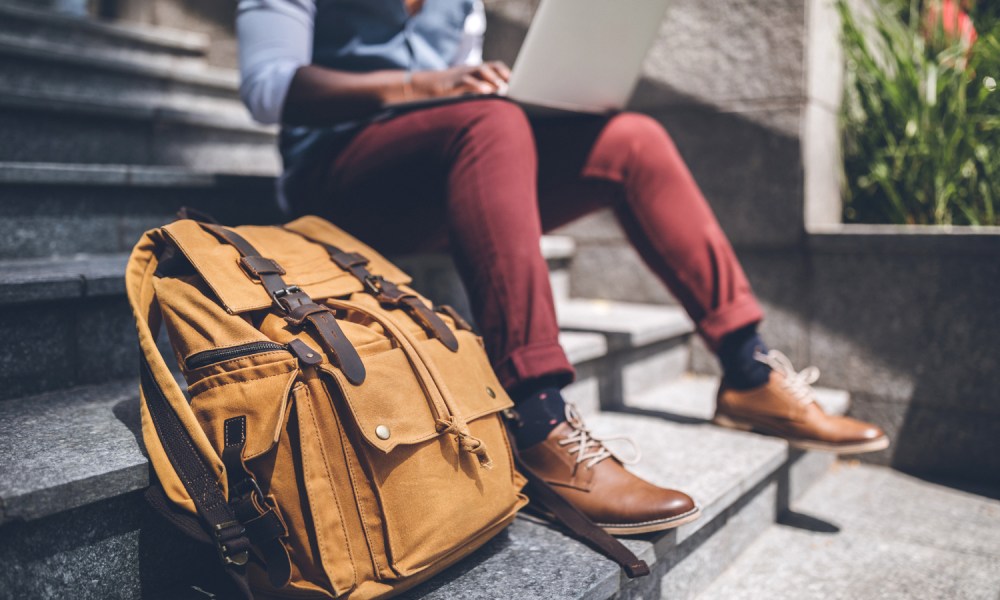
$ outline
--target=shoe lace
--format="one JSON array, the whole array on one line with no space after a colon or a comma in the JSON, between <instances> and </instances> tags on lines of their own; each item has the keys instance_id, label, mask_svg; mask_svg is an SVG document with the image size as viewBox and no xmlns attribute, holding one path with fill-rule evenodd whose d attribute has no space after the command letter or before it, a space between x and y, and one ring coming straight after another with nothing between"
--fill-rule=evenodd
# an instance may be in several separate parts
<instances>
[{"instance_id":1,"label":"shoe lace","mask_svg":"<svg viewBox=\"0 0 1000 600\"><path fill-rule=\"evenodd\" d=\"M638 463L641 457L641 451L634 439L628 436L597 437L586 427L575 405L566 402L565 411L566 421L574 431L557 442L561 446L569 446L568 453L576 455L576 464L586 463L586 468L591 468L602 461L613 456L625 465L632 465ZM632 448L634 456L627 460L619 456L606 447L603 443L618 440L626 441Z\"/></svg>"},{"instance_id":2,"label":"shoe lace","mask_svg":"<svg viewBox=\"0 0 1000 600\"><path fill-rule=\"evenodd\" d=\"M819 379L820 371L816 366L810 366L800 371L796 371L789 358L778 350L771 350L767 353L755 352L754 359L767 365L773 370L783 376L782 385L800 402L805 406L816 401L811 385Z\"/></svg>"}]
</instances>

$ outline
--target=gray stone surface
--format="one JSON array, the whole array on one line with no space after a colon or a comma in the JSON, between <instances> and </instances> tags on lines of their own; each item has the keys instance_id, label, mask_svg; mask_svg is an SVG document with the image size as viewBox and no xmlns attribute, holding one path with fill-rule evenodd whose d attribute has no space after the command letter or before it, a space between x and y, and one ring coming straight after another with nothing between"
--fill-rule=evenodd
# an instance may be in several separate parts
<instances>
[{"instance_id":1,"label":"gray stone surface","mask_svg":"<svg viewBox=\"0 0 1000 600\"><path fill-rule=\"evenodd\" d=\"M122 254L81 256L52 259L40 258L0 261L0 305L17 304L47 300L69 300L87 296L115 295L124 293L124 275L127 256Z\"/></svg>"},{"instance_id":2,"label":"gray stone surface","mask_svg":"<svg viewBox=\"0 0 1000 600\"><path fill-rule=\"evenodd\" d=\"M1000 414L996 401L996 374L1000 368L1000 326L993 317L1000 288L1000 264L996 260L1000 236L977 234L911 234L847 233L815 240L810 262L815 273L809 290L812 321L809 334L811 359L839 386L855 392L857 414L884 415L888 426L896 429L896 443L882 458L903 469L948 470L979 479L1000 471L997 449Z\"/></svg>"},{"instance_id":3,"label":"gray stone surface","mask_svg":"<svg viewBox=\"0 0 1000 600\"><path fill-rule=\"evenodd\" d=\"M718 580L699 598L825 598L914 598L995 599L1000 585L1000 551L995 541L1000 537L1000 501L923 481L882 468L843 465L822 480L792 507L801 517L770 529Z\"/></svg>"},{"instance_id":4,"label":"gray stone surface","mask_svg":"<svg viewBox=\"0 0 1000 600\"><path fill-rule=\"evenodd\" d=\"M682 545L667 552L660 560L650 580L640 580L628 583L616 597L626 599L663 598L673 600L682 600L693 597L708 585L749 547L757 537L773 524L776 517L778 501L778 484L774 481L769 481L740 500Z\"/></svg>"},{"instance_id":5,"label":"gray stone surface","mask_svg":"<svg viewBox=\"0 0 1000 600\"><path fill-rule=\"evenodd\" d=\"M122 59L116 52L95 50L45 42L41 43L6 37L0 34L0 82L5 90L30 93L43 91L48 94L79 97L91 100L115 99L179 109L194 109L226 113L242 108L235 89L235 73L228 71L211 72L204 69L178 68L171 61L153 61L146 59Z\"/></svg>"},{"instance_id":6,"label":"gray stone surface","mask_svg":"<svg viewBox=\"0 0 1000 600\"><path fill-rule=\"evenodd\" d=\"M161 517L153 513L140 492L129 494L34 521L7 523L0 532L0 559L5 567L0 570L0 599L19 600L27 598L103 600L107 599L182 600L204 599L207 595L192 590L195 585L220 597L227 597L227 589L219 574L218 559L214 549L194 542L182 535Z\"/></svg>"},{"instance_id":7,"label":"gray stone surface","mask_svg":"<svg viewBox=\"0 0 1000 600\"><path fill-rule=\"evenodd\" d=\"M402 596L408 599L423 598L427 600L461 598L480 600L498 600L510 598L556 598L603 599L612 595L618 588L621 575L617 566L580 544L573 542L564 535L546 526L518 518L511 527L480 550L451 569Z\"/></svg>"},{"instance_id":8,"label":"gray stone surface","mask_svg":"<svg viewBox=\"0 0 1000 600\"><path fill-rule=\"evenodd\" d=\"M187 60L194 64L200 62L210 42L206 36L191 32L147 27L123 27L94 20L63 16L44 10L35 10L13 2L4 2L0 9L0 33L33 40L46 40L76 44L87 47L113 50L122 55L136 55L156 58L169 56L179 61Z\"/></svg>"},{"instance_id":9,"label":"gray stone surface","mask_svg":"<svg viewBox=\"0 0 1000 600\"><path fill-rule=\"evenodd\" d=\"M137 440L139 424L137 383L131 382L88 387L0 403L0 523L15 520L30 520L102 500L144 487L148 481L147 460L140 450Z\"/></svg>"},{"instance_id":10,"label":"gray stone surface","mask_svg":"<svg viewBox=\"0 0 1000 600\"><path fill-rule=\"evenodd\" d=\"M559 341L571 363L578 364L602 358L607 352L607 345L606 338L601 334L564 331L559 335Z\"/></svg>"},{"instance_id":11,"label":"gray stone surface","mask_svg":"<svg viewBox=\"0 0 1000 600\"><path fill-rule=\"evenodd\" d=\"M226 223L275 223L283 220L274 197L274 180L270 178L193 172L184 169L111 165L60 165L29 163L0 163L0 260L31 257L70 256L80 253L128 253L144 231L171 221L181 206L198 208Z\"/></svg>"},{"instance_id":12,"label":"gray stone surface","mask_svg":"<svg viewBox=\"0 0 1000 600\"><path fill-rule=\"evenodd\" d=\"M671 339L691 333L693 326L683 311L670 307L595 300L572 299L555 306L561 328L566 330L598 332L604 334L608 339L609 349L615 350L646 345Z\"/></svg>"},{"instance_id":13,"label":"gray stone surface","mask_svg":"<svg viewBox=\"0 0 1000 600\"><path fill-rule=\"evenodd\" d=\"M274 130L253 124L244 110L232 110L228 114L217 111L202 113L108 99L94 100L38 94L31 95L3 92L0 96L0 127L4 132L4 144L0 146L0 161L15 161L154 164L193 167L199 169L273 175L278 171L277 153L274 144Z\"/></svg>"}]
</instances>

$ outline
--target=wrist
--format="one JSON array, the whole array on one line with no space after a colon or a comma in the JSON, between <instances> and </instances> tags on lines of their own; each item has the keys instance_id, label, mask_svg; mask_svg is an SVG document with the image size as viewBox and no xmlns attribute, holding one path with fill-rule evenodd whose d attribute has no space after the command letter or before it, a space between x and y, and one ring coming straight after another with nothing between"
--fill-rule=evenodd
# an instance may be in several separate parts
<instances>
[{"instance_id":1,"label":"wrist","mask_svg":"<svg viewBox=\"0 0 1000 600\"><path fill-rule=\"evenodd\" d=\"M404 101L410 101L415 99L415 95L413 81L413 72L408 70L403 72L402 93L402 97Z\"/></svg>"}]
</instances>

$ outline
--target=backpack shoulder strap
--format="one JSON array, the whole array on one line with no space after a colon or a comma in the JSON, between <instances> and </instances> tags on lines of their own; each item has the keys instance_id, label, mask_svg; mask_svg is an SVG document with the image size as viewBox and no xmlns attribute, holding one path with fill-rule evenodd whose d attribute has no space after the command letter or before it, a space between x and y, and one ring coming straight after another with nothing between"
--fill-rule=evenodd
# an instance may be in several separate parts
<instances>
[{"instance_id":1,"label":"backpack shoulder strap","mask_svg":"<svg viewBox=\"0 0 1000 600\"><path fill-rule=\"evenodd\" d=\"M228 502L222 463L191 411L183 394L156 345L156 336L160 326L160 318L152 283L158 263L158 234L154 231L146 234L131 253L126 272L126 285L128 297L135 316L140 346L140 385L144 442L155 471L166 487L168 496L194 508L209 532L230 577L243 597L252 598L246 579L245 566L248 562L251 545L245 531Z\"/></svg>"}]
</instances>

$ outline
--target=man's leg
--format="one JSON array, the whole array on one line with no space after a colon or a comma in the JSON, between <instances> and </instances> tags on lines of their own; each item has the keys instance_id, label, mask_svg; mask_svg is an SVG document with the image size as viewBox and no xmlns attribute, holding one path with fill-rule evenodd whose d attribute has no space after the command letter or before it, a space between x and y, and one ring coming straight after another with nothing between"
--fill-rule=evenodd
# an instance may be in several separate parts
<instances>
[{"instance_id":1,"label":"man's leg","mask_svg":"<svg viewBox=\"0 0 1000 600\"><path fill-rule=\"evenodd\" d=\"M312 187L312 204L295 203L298 209L324 215L385 254L449 248L461 273L492 364L506 389L513 391L543 379L558 387L572 380L573 370L560 346L546 263L538 250L541 231L536 192L536 157L531 130L522 111L510 102L484 99L425 109L369 125L346 144Z\"/></svg>"},{"instance_id":2,"label":"man's leg","mask_svg":"<svg viewBox=\"0 0 1000 600\"><path fill-rule=\"evenodd\" d=\"M520 418L514 434L526 462L578 508L612 533L639 533L674 527L697 517L697 508L686 494L653 486L630 473L598 442L590 437L579 416L565 406L558 390L572 379L572 369L558 342L558 331L546 264L540 250L541 224L538 211L536 150L529 122L519 107L503 100L478 100L418 111L368 126L348 143L312 185L318 204L295 203L298 209L323 214L381 251L389 253L431 248L447 240L459 267L490 357L501 379L515 400Z\"/></svg>"},{"instance_id":3,"label":"man's leg","mask_svg":"<svg viewBox=\"0 0 1000 600\"><path fill-rule=\"evenodd\" d=\"M646 262L684 306L709 346L719 355L725 375L719 398L720 423L744 427L749 424L806 446L854 452L880 449L889 444L882 431L871 424L825 415L812 400L810 386L813 371L795 372L782 354L769 352L755 331L763 314L730 244L668 134L653 118L626 112L608 119L552 119L536 122L535 129L539 149L541 213L546 231L601 206L612 206L631 241ZM725 417L730 412L740 419Z\"/></svg>"}]
</instances>

